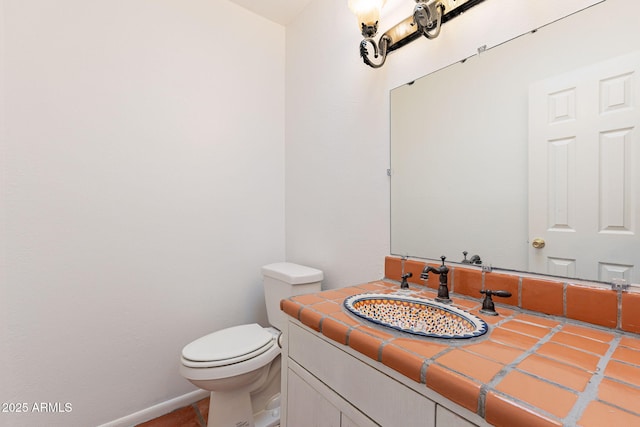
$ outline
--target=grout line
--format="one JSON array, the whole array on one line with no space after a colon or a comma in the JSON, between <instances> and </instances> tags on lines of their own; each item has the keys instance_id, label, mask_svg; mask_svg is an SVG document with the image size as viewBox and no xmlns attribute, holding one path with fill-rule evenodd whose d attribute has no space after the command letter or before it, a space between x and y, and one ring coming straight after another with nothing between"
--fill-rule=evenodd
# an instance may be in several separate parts
<instances>
[{"instance_id":1,"label":"grout line","mask_svg":"<svg viewBox=\"0 0 640 427\"><path fill-rule=\"evenodd\" d=\"M480 391L479 393L477 406L476 413L483 418L486 418L486 398L488 391L488 383L481 383ZM500 375L501 371L495 376Z\"/></svg>"},{"instance_id":2,"label":"grout line","mask_svg":"<svg viewBox=\"0 0 640 427\"><path fill-rule=\"evenodd\" d=\"M565 419L566 425L576 425L577 421L580 419L589 403L597 400L598 394L598 388L604 377L604 372L606 367L619 343L621 340L621 335L617 335L612 341L606 354L601 357L596 369L591 379L583 392L578 395L578 399Z\"/></svg>"},{"instance_id":3,"label":"grout line","mask_svg":"<svg viewBox=\"0 0 640 427\"><path fill-rule=\"evenodd\" d=\"M505 365L490 381L482 384L478 404L478 413L484 418L486 410L486 396L489 391L497 392L496 386L498 385L507 374L515 370L517 366L526 358L535 353L546 342L550 341L551 337L561 329L562 323L550 329L550 330L544 337L540 338L537 344L527 350L520 350L523 352L510 363ZM536 378L543 379L535 375L528 373L526 373ZM509 397L515 399L515 397L509 395Z\"/></svg>"},{"instance_id":4,"label":"grout line","mask_svg":"<svg viewBox=\"0 0 640 427\"><path fill-rule=\"evenodd\" d=\"M201 413L198 406L198 402L195 403L191 405L194 409L195 410L197 419L201 427L206 427L207 425L207 423Z\"/></svg>"},{"instance_id":5,"label":"grout line","mask_svg":"<svg viewBox=\"0 0 640 427\"><path fill-rule=\"evenodd\" d=\"M532 413L550 419L548 420L558 421L562 422L562 418L544 409L535 406L528 402L506 393L493 389L492 392L497 395L501 396L507 400L511 401L518 404L518 405ZM563 423L562 426L569 426L570 424Z\"/></svg>"},{"instance_id":6,"label":"grout line","mask_svg":"<svg viewBox=\"0 0 640 427\"><path fill-rule=\"evenodd\" d=\"M617 320L616 324L618 330L622 330L622 290L618 290L617 293Z\"/></svg>"},{"instance_id":7,"label":"grout line","mask_svg":"<svg viewBox=\"0 0 640 427\"><path fill-rule=\"evenodd\" d=\"M344 345L350 347L350 336L351 332L357 328L357 326L350 325L352 326L346 325L349 326L346 332L345 343Z\"/></svg>"},{"instance_id":8,"label":"grout line","mask_svg":"<svg viewBox=\"0 0 640 427\"><path fill-rule=\"evenodd\" d=\"M640 386L633 383L627 382L623 379L612 377L607 376L606 378L611 382L613 382L640 391ZM615 362L625 363L622 361L616 360L614 359ZM627 363L627 365L632 366L638 366L631 364ZM616 405L614 404L615 403L607 402L613 405Z\"/></svg>"},{"instance_id":9,"label":"grout line","mask_svg":"<svg viewBox=\"0 0 640 427\"><path fill-rule=\"evenodd\" d=\"M420 381L421 383L426 385L426 375L428 366L430 365L432 361L425 359L421 367L420 374Z\"/></svg>"},{"instance_id":10,"label":"grout line","mask_svg":"<svg viewBox=\"0 0 640 427\"><path fill-rule=\"evenodd\" d=\"M382 361L383 360L382 355L383 357L383 350L386 345L387 345L387 341L385 340L383 340L379 346L378 348L377 361L384 364Z\"/></svg>"},{"instance_id":11,"label":"grout line","mask_svg":"<svg viewBox=\"0 0 640 427\"><path fill-rule=\"evenodd\" d=\"M563 317L567 318L567 292L568 284L569 283L565 282L563 284Z\"/></svg>"}]
</instances>

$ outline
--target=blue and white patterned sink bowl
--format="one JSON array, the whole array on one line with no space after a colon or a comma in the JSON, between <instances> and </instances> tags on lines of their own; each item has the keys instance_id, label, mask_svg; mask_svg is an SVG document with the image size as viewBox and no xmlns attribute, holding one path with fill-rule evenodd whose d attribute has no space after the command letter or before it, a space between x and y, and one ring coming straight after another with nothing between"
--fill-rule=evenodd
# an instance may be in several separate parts
<instances>
[{"instance_id":1,"label":"blue and white patterned sink bowl","mask_svg":"<svg viewBox=\"0 0 640 427\"><path fill-rule=\"evenodd\" d=\"M452 339L463 339L481 336L487 332L487 325L483 320L472 314L460 309L428 299L395 294L375 294L370 293L351 296L344 301L345 307L355 315L383 326L416 335L439 338Z\"/></svg>"}]
</instances>

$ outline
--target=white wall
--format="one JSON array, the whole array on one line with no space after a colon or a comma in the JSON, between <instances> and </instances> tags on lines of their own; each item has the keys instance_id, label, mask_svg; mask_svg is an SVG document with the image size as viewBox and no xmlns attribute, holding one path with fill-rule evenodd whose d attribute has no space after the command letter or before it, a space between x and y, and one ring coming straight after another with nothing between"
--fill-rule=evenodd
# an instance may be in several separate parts
<instances>
[{"instance_id":1,"label":"white wall","mask_svg":"<svg viewBox=\"0 0 640 427\"><path fill-rule=\"evenodd\" d=\"M388 101L384 69L371 72L362 65L358 52L358 34L356 18L349 11L346 0L320 0L312 2L294 22L287 27L286 40L287 69L286 74L286 242L288 260L308 264L323 270L325 274L324 287L332 288L382 278L384 256L389 254L389 224L388 211L389 187L386 172L388 165Z\"/></svg>"},{"instance_id":2,"label":"white wall","mask_svg":"<svg viewBox=\"0 0 640 427\"><path fill-rule=\"evenodd\" d=\"M184 344L213 330L235 324L266 320L260 277L261 264L284 260L284 28L224 0L128 0L104 1L65 0L0 0L1 74L1 248L0 402L70 402L73 412L65 414L0 415L0 426L89 426L108 422L196 389L178 374L179 353Z\"/></svg>"},{"instance_id":3,"label":"white wall","mask_svg":"<svg viewBox=\"0 0 640 427\"><path fill-rule=\"evenodd\" d=\"M588 0L517 2L510 0L489 0L478 5L468 12L445 24L439 37L434 40L422 39L390 54L383 68L371 69L362 63L358 49L360 37L356 21L345 0L316 0L287 29L286 102L286 250L288 259L312 264L325 272L325 286L332 288L382 278L384 256L389 254L389 183L386 173L389 163L389 93L391 89L474 54L479 46L491 47L598 1ZM388 1L382 14L380 28L384 31L410 14L414 3L406 0ZM628 4L632 0L616 0Z\"/></svg>"}]
</instances>

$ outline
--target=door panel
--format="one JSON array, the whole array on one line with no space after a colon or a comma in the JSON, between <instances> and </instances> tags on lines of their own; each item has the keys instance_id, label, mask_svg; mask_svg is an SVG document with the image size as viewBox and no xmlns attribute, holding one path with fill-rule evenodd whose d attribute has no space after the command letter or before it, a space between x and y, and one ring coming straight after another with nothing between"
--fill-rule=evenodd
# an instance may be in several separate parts
<instances>
[{"instance_id":1,"label":"door panel","mask_svg":"<svg viewBox=\"0 0 640 427\"><path fill-rule=\"evenodd\" d=\"M640 217L640 105L640 53L633 53L531 84L529 92L529 239L544 239L545 245L529 249L529 270L576 278L595 277L604 282L617 278L640 284Z\"/></svg>"}]
</instances>

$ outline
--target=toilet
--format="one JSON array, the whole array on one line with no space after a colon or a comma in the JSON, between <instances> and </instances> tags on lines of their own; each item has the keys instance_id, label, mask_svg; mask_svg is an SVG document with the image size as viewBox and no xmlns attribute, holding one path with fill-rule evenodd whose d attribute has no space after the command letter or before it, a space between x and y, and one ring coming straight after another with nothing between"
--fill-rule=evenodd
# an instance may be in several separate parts
<instances>
[{"instance_id":1,"label":"toilet","mask_svg":"<svg viewBox=\"0 0 640 427\"><path fill-rule=\"evenodd\" d=\"M280 384L281 362L279 340L280 332L286 324L286 318L280 309L280 301L291 296L320 291L323 274L321 270L291 263L283 262L262 266L263 282L269 327L263 327L255 323L235 326L214 332L187 344L182 350L180 370L182 376L198 387L211 392L208 427L227 427L231 426L254 427L272 427L280 425Z\"/></svg>"}]
</instances>

